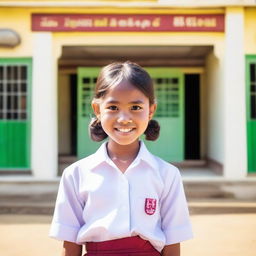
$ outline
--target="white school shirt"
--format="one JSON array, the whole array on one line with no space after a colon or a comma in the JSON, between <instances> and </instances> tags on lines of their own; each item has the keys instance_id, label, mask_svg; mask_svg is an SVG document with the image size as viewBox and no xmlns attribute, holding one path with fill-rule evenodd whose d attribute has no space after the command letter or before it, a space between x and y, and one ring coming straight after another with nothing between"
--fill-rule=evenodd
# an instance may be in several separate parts
<instances>
[{"instance_id":1,"label":"white school shirt","mask_svg":"<svg viewBox=\"0 0 256 256\"><path fill-rule=\"evenodd\" d=\"M176 167L153 155L149 152L141 140L139 153L135 159L124 173L120 171L108 156L105 143L93 154L83 159L78 161L66 168L61 179L53 218L49 235L54 238L81 244L91 241L97 242L133 236L139 236L148 241L160 252L165 245L177 243L189 239L193 237L192 232L187 204L179 171Z\"/></svg>"}]
</instances>

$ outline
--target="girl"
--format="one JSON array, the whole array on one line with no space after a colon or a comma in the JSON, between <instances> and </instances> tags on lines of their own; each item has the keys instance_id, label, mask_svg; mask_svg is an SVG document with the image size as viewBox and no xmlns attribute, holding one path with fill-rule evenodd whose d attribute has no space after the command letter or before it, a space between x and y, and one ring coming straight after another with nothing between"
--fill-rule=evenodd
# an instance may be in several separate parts
<instances>
[{"instance_id":1,"label":"girl","mask_svg":"<svg viewBox=\"0 0 256 256\"><path fill-rule=\"evenodd\" d=\"M86 245L87 256L116 256L120 255L157 256L180 256L180 242L192 238L192 234L188 210L181 180L180 174L177 168L150 153L139 138L144 132L147 140L156 140L159 134L160 128L157 122L151 119L156 109L156 105L152 80L147 72L138 65L130 62L113 63L103 68L98 78L92 105L96 118L92 120L89 131L92 139L97 142L108 138L95 153L73 164L65 169L61 180L53 219L50 232L50 236L63 241L63 256L82 256L82 245Z\"/></svg>"}]
</instances>

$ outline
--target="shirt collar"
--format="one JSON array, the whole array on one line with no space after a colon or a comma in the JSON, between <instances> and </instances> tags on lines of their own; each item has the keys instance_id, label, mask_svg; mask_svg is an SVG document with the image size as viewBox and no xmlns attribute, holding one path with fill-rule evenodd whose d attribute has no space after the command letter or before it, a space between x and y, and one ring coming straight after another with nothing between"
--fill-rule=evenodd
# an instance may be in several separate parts
<instances>
[{"instance_id":1,"label":"shirt collar","mask_svg":"<svg viewBox=\"0 0 256 256\"><path fill-rule=\"evenodd\" d=\"M137 163L141 160L143 161L154 169L157 169L157 162L154 156L148 150L146 146L142 140L140 140L140 149L137 156L134 161L133 164ZM100 147L93 155L93 162L91 163L91 167L93 168L99 165L104 162L108 163L108 164L112 165L112 162L108 155L106 145L107 147L107 142L104 142Z\"/></svg>"},{"instance_id":2,"label":"shirt collar","mask_svg":"<svg viewBox=\"0 0 256 256\"><path fill-rule=\"evenodd\" d=\"M149 152L146 146L142 140L140 140L140 149L138 154L136 158L136 159L141 160L143 161L154 169L157 169L157 162L154 155Z\"/></svg>"}]
</instances>

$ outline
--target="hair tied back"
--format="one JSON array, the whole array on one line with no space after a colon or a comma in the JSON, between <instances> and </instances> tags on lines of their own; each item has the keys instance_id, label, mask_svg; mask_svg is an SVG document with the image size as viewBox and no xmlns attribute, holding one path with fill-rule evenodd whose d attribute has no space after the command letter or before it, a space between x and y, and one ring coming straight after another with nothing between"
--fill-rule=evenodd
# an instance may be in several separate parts
<instances>
[{"instance_id":1,"label":"hair tied back","mask_svg":"<svg viewBox=\"0 0 256 256\"><path fill-rule=\"evenodd\" d=\"M150 141L154 141L158 139L160 132L160 127L159 123L155 120L150 120L148 124L147 128L144 133L145 135L145 139Z\"/></svg>"},{"instance_id":2,"label":"hair tied back","mask_svg":"<svg viewBox=\"0 0 256 256\"><path fill-rule=\"evenodd\" d=\"M103 140L108 137L104 130L103 129L100 121L97 117L93 117L89 125L89 134L92 140L98 142L102 141Z\"/></svg>"}]
</instances>

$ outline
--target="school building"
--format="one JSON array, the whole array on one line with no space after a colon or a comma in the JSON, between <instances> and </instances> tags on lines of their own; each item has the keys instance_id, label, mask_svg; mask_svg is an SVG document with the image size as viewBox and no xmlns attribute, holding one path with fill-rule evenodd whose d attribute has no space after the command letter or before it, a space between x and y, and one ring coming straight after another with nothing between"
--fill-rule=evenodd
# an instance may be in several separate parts
<instances>
[{"instance_id":1,"label":"school building","mask_svg":"<svg viewBox=\"0 0 256 256\"><path fill-rule=\"evenodd\" d=\"M96 78L101 67L113 61L134 61L145 67L154 79L158 104L158 108L155 117L161 124L161 137L155 142L146 142L149 149L157 155L189 171L196 168L204 175L204 170L209 170L225 180L234 180L253 179L256 169L256 8L254 0L231 0L227 1L211 0L200 1L192 0L83 1L34 1L10 0L0 2L0 175L26 174L37 179L55 179L61 172L61 166L81 158L95 151L99 144L91 141L88 136L88 123L92 114L90 103Z\"/></svg>"}]
</instances>

